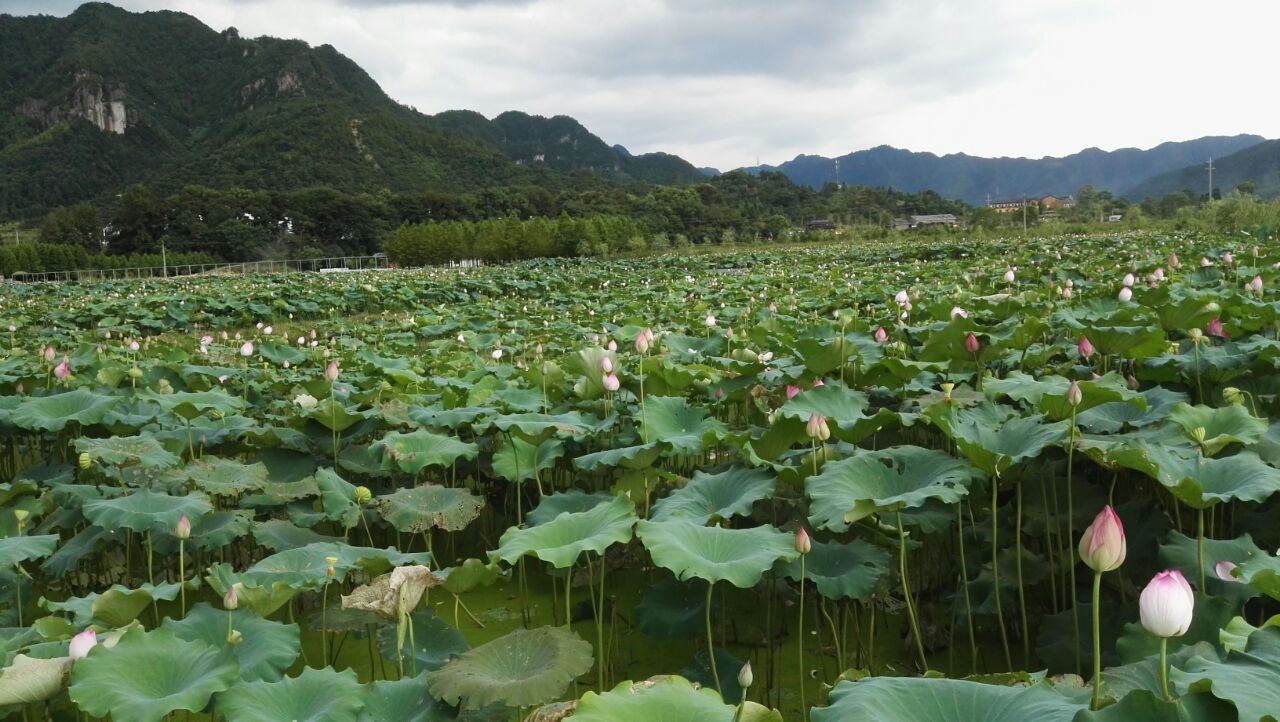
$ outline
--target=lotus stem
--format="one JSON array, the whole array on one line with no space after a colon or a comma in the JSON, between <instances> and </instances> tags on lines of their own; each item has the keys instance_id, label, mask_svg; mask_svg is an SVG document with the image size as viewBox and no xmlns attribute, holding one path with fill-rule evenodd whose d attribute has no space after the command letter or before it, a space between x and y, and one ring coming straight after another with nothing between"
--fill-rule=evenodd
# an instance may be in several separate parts
<instances>
[{"instance_id":1,"label":"lotus stem","mask_svg":"<svg viewBox=\"0 0 1280 722\"><path fill-rule=\"evenodd\" d=\"M1199 579L1199 590L1205 594L1204 546L1205 532L1205 517L1204 508L1197 509L1197 564Z\"/></svg>"},{"instance_id":2,"label":"lotus stem","mask_svg":"<svg viewBox=\"0 0 1280 722\"><path fill-rule=\"evenodd\" d=\"M805 684L806 678L804 654L804 622L806 565L805 561L806 555L801 553L800 558L799 601L799 610L797 636L798 659L799 663L797 668L800 678L799 692L802 711L802 720L808 721L808 710L805 697Z\"/></svg>"},{"instance_id":3,"label":"lotus stem","mask_svg":"<svg viewBox=\"0 0 1280 722\"><path fill-rule=\"evenodd\" d=\"M1197 397L1198 403L1204 404L1204 397L1201 380L1199 345L1198 340L1193 340L1193 353L1195 361L1195 377L1197 392Z\"/></svg>"},{"instance_id":4,"label":"lotus stem","mask_svg":"<svg viewBox=\"0 0 1280 722\"><path fill-rule=\"evenodd\" d=\"M1007 634L1004 623L1000 590L998 548L998 518L997 511L999 476L998 474L993 477L991 494L990 507L992 538L992 562L993 586L997 620L1007 670L1012 670L1012 665Z\"/></svg>"},{"instance_id":5,"label":"lotus stem","mask_svg":"<svg viewBox=\"0 0 1280 722\"><path fill-rule=\"evenodd\" d=\"M1023 667L1029 667L1030 661L1029 641L1030 637L1026 604L1023 571L1023 552L1022 533L1023 511L1023 485L1020 480L1016 486L1015 549L1015 557L1022 636L1024 658L1023 659Z\"/></svg>"},{"instance_id":6,"label":"lotus stem","mask_svg":"<svg viewBox=\"0 0 1280 722\"><path fill-rule=\"evenodd\" d=\"M1077 562L1076 550L1071 541L1073 537L1074 504L1073 499L1073 464L1076 432L1076 405L1072 407L1067 454L1067 532L1064 538L1069 556L1069 579L1072 623L1076 674L1082 674L1077 586L1075 570Z\"/></svg>"},{"instance_id":7,"label":"lotus stem","mask_svg":"<svg viewBox=\"0 0 1280 722\"><path fill-rule=\"evenodd\" d=\"M179 537L179 559L180 577L179 582L180 586L181 606L181 615L184 619L186 606L185 597L185 540Z\"/></svg>"},{"instance_id":8,"label":"lotus stem","mask_svg":"<svg viewBox=\"0 0 1280 722\"><path fill-rule=\"evenodd\" d=\"M416 642L414 632L414 622L410 613L406 612L402 614L402 621L407 627L411 653L410 657L411 673L413 677L417 678L417 653Z\"/></svg>"},{"instance_id":9,"label":"lotus stem","mask_svg":"<svg viewBox=\"0 0 1280 722\"><path fill-rule=\"evenodd\" d=\"M599 603L596 610L597 651L598 686L601 693L605 693L605 678L606 650L604 646L603 627L603 622L605 595L605 556L603 552L599 555L600 574L599 597Z\"/></svg>"},{"instance_id":10,"label":"lotus stem","mask_svg":"<svg viewBox=\"0 0 1280 722\"><path fill-rule=\"evenodd\" d=\"M908 574L906 534L902 521L900 511L895 511L899 540L899 571L903 594L907 609L911 631L914 639L920 665L923 672L928 672L928 665L923 646L923 642L913 599L911 594Z\"/></svg>"},{"instance_id":11,"label":"lotus stem","mask_svg":"<svg viewBox=\"0 0 1280 722\"><path fill-rule=\"evenodd\" d=\"M1172 701L1172 698L1169 692L1168 681L1167 642L1167 638L1162 637L1160 641L1160 669L1161 687L1165 700Z\"/></svg>"},{"instance_id":12,"label":"lotus stem","mask_svg":"<svg viewBox=\"0 0 1280 722\"><path fill-rule=\"evenodd\" d=\"M152 594L152 601L153 618L155 626L158 627L160 623L158 613L158 606L154 596L153 552L153 541L152 532L148 529L147 536L147 555L148 583L153 587Z\"/></svg>"},{"instance_id":13,"label":"lotus stem","mask_svg":"<svg viewBox=\"0 0 1280 722\"><path fill-rule=\"evenodd\" d=\"M1100 692L1102 684L1101 667L1100 624L1100 590L1102 575L1102 571L1095 571L1093 585L1092 607L1093 635L1092 647L1093 667L1091 709L1096 710L1100 709Z\"/></svg>"},{"instance_id":14,"label":"lotus stem","mask_svg":"<svg viewBox=\"0 0 1280 722\"><path fill-rule=\"evenodd\" d=\"M845 656L841 638L835 622L828 611L825 596L819 596L819 608L825 619L826 620L832 636L833 644L835 648L839 673L843 672L845 668L844 663Z\"/></svg>"},{"instance_id":15,"label":"lotus stem","mask_svg":"<svg viewBox=\"0 0 1280 722\"><path fill-rule=\"evenodd\" d=\"M965 601L967 629L971 655L970 656L971 662L970 673L977 673L977 649L975 635L970 591L967 570L964 540L963 513L961 507L958 503L956 506L960 565L961 575Z\"/></svg>"},{"instance_id":16,"label":"lotus stem","mask_svg":"<svg viewBox=\"0 0 1280 722\"><path fill-rule=\"evenodd\" d=\"M712 596L714 588L714 582L709 582L706 599L705 612L705 622L708 646L708 654L709 662L717 692L723 697L723 692L714 653L714 646L711 621ZM803 614L803 601L801 607L801 614Z\"/></svg>"}]
</instances>

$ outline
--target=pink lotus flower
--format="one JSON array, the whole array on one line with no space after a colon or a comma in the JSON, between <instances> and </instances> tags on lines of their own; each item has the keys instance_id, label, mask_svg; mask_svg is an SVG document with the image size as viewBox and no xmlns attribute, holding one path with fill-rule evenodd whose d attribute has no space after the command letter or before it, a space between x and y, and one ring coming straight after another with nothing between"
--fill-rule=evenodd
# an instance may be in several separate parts
<instances>
[{"instance_id":1,"label":"pink lotus flower","mask_svg":"<svg viewBox=\"0 0 1280 722\"><path fill-rule=\"evenodd\" d=\"M618 346L615 340L610 339L606 347L608 351L615 352L617 351Z\"/></svg>"},{"instance_id":2,"label":"pink lotus flower","mask_svg":"<svg viewBox=\"0 0 1280 722\"><path fill-rule=\"evenodd\" d=\"M785 391L786 398L789 400L793 398L800 393L801 389L797 386L790 384L786 386Z\"/></svg>"},{"instance_id":3,"label":"pink lotus flower","mask_svg":"<svg viewBox=\"0 0 1280 722\"><path fill-rule=\"evenodd\" d=\"M1219 562L1215 566L1215 574L1221 580L1236 583L1241 583L1241 580L1235 577L1234 571L1238 567L1234 562L1224 560Z\"/></svg>"},{"instance_id":4,"label":"pink lotus flower","mask_svg":"<svg viewBox=\"0 0 1280 722\"><path fill-rule=\"evenodd\" d=\"M1230 265L1234 262L1234 257L1231 251L1226 251L1219 255L1221 259L1225 264Z\"/></svg>"},{"instance_id":5,"label":"pink lotus flower","mask_svg":"<svg viewBox=\"0 0 1280 722\"><path fill-rule=\"evenodd\" d=\"M254 351L254 344L250 341L245 341L240 348L239 352L242 357L249 357L253 355Z\"/></svg>"},{"instance_id":6,"label":"pink lotus flower","mask_svg":"<svg viewBox=\"0 0 1280 722\"><path fill-rule=\"evenodd\" d=\"M601 360L602 371L607 374L612 373L614 369L612 359L608 356L604 356Z\"/></svg>"},{"instance_id":7,"label":"pink lotus flower","mask_svg":"<svg viewBox=\"0 0 1280 722\"><path fill-rule=\"evenodd\" d=\"M140 348L140 345L137 340L131 340L128 345L129 350L132 352L138 352Z\"/></svg>"},{"instance_id":8,"label":"pink lotus flower","mask_svg":"<svg viewBox=\"0 0 1280 722\"><path fill-rule=\"evenodd\" d=\"M62 361L55 367L53 372L55 377L59 380L64 380L71 374L68 359L64 354Z\"/></svg>"},{"instance_id":9,"label":"pink lotus flower","mask_svg":"<svg viewBox=\"0 0 1280 722\"><path fill-rule=\"evenodd\" d=\"M1086 336L1082 335L1078 343L1078 353L1081 358L1087 361L1095 352L1095 348Z\"/></svg>"},{"instance_id":10,"label":"pink lotus flower","mask_svg":"<svg viewBox=\"0 0 1280 722\"><path fill-rule=\"evenodd\" d=\"M824 381L820 378L815 378L812 385L813 388L824 387L825 385Z\"/></svg>"},{"instance_id":11,"label":"pink lotus flower","mask_svg":"<svg viewBox=\"0 0 1280 722\"><path fill-rule=\"evenodd\" d=\"M968 313L962 307L956 306L951 309L950 314L950 319L961 318L968 318Z\"/></svg>"},{"instance_id":12,"label":"pink lotus flower","mask_svg":"<svg viewBox=\"0 0 1280 722\"><path fill-rule=\"evenodd\" d=\"M873 335L874 340L878 343L884 343L887 339L887 334L886 330L882 327L878 326L875 331Z\"/></svg>"},{"instance_id":13,"label":"pink lotus flower","mask_svg":"<svg viewBox=\"0 0 1280 722\"><path fill-rule=\"evenodd\" d=\"M93 628L88 628L83 631L75 635L71 640L69 646L69 657L74 660L81 659L88 655L91 649L97 645L96 632Z\"/></svg>"},{"instance_id":14,"label":"pink lotus flower","mask_svg":"<svg viewBox=\"0 0 1280 722\"><path fill-rule=\"evenodd\" d=\"M831 434L825 417L817 414L811 414L808 419L806 426L806 432L809 438L816 441L825 441L829 439Z\"/></svg>"},{"instance_id":15,"label":"pink lotus flower","mask_svg":"<svg viewBox=\"0 0 1280 722\"><path fill-rule=\"evenodd\" d=\"M1120 567L1125 559L1127 550L1125 533L1120 518L1108 504L1099 513L1093 522L1086 530L1079 543L1079 553L1082 561L1093 570L1101 572L1112 571Z\"/></svg>"},{"instance_id":16,"label":"pink lotus flower","mask_svg":"<svg viewBox=\"0 0 1280 722\"><path fill-rule=\"evenodd\" d=\"M704 322L704 324L707 328L711 328L715 327L717 322L716 317L712 314L708 314Z\"/></svg>"},{"instance_id":17,"label":"pink lotus flower","mask_svg":"<svg viewBox=\"0 0 1280 722\"><path fill-rule=\"evenodd\" d=\"M1186 633L1193 619L1195 599L1193 591L1179 570L1166 570L1155 575L1141 593L1139 598L1141 624L1149 633L1162 638L1181 636Z\"/></svg>"},{"instance_id":18,"label":"pink lotus flower","mask_svg":"<svg viewBox=\"0 0 1280 722\"><path fill-rule=\"evenodd\" d=\"M1201 267L1209 267L1214 265L1212 261L1211 261L1206 257L1202 257L1200 263Z\"/></svg>"},{"instance_id":19,"label":"pink lotus flower","mask_svg":"<svg viewBox=\"0 0 1280 722\"><path fill-rule=\"evenodd\" d=\"M1215 318L1206 324L1206 333L1212 336L1221 337L1225 337L1222 323L1220 319Z\"/></svg>"},{"instance_id":20,"label":"pink lotus flower","mask_svg":"<svg viewBox=\"0 0 1280 722\"><path fill-rule=\"evenodd\" d=\"M1163 268L1158 268L1153 271L1152 276L1154 280L1159 281L1164 280L1166 274Z\"/></svg>"},{"instance_id":21,"label":"pink lotus flower","mask_svg":"<svg viewBox=\"0 0 1280 722\"><path fill-rule=\"evenodd\" d=\"M1082 391L1077 380L1073 379L1070 384L1066 396L1067 403L1074 407L1078 406L1083 401Z\"/></svg>"},{"instance_id":22,"label":"pink lotus flower","mask_svg":"<svg viewBox=\"0 0 1280 722\"><path fill-rule=\"evenodd\" d=\"M811 551L812 545L811 539L805 528L802 525L797 531L795 535L794 544L796 551L803 555L807 555Z\"/></svg>"},{"instance_id":23,"label":"pink lotus flower","mask_svg":"<svg viewBox=\"0 0 1280 722\"><path fill-rule=\"evenodd\" d=\"M1260 276L1255 276L1247 285L1248 290L1255 293L1260 293L1263 289L1263 282Z\"/></svg>"},{"instance_id":24,"label":"pink lotus flower","mask_svg":"<svg viewBox=\"0 0 1280 722\"><path fill-rule=\"evenodd\" d=\"M977 337L971 332L967 336L964 343L966 351L972 354L977 353L980 348L980 343Z\"/></svg>"},{"instance_id":25,"label":"pink lotus flower","mask_svg":"<svg viewBox=\"0 0 1280 722\"><path fill-rule=\"evenodd\" d=\"M1133 273L1126 273L1122 279L1122 286L1133 286L1136 280Z\"/></svg>"},{"instance_id":26,"label":"pink lotus flower","mask_svg":"<svg viewBox=\"0 0 1280 722\"><path fill-rule=\"evenodd\" d=\"M188 516L183 514L176 525L175 532L175 536L182 541L190 538L192 529L192 525Z\"/></svg>"},{"instance_id":27,"label":"pink lotus flower","mask_svg":"<svg viewBox=\"0 0 1280 722\"><path fill-rule=\"evenodd\" d=\"M1119 301L1123 303L1128 303L1132 298L1132 290L1129 286L1124 286L1120 291L1118 295Z\"/></svg>"},{"instance_id":28,"label":"pink lotus flower","mask_svg":"<svg viewBox=\"0 0 1280 722\"><path fill-rule=\"evenodd\" d=\"M43 348L42 353L45 362L52 363L56 356L56 352L54 346L50 345Z\"/></svg>"},{"instance_id":29,"label":"pink lotus flower","mask_svg":"<svg viewBox=\"0 0 1280 722\"><path fill-rule=\"evenodd\" d=\"M338 364L334 361L331 360L327 365L324 372L325 379L331 383L335 382L339 377L340 372Z\"/></svg>"},{"instance_id":30,"label":"pink lotus flower","mask_svg":"<svg viewBox=\"0 0 1280 722\"><path fill-rule=\"evenodd\" d=\"M608 392L615 392L619 390L620 386L620 382L615 373L608 373L603 376L602 383L604 389Z\"/></svg>"}]
</instances>

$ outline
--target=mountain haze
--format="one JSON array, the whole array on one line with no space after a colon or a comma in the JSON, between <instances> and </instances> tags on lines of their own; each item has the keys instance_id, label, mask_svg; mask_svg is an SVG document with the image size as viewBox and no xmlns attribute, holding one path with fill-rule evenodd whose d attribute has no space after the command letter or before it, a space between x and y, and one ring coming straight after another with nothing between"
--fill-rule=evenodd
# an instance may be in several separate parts
<instances>
[{"instance_id":1,"label":"mountain haze","mask_svg":"<svg viewBox=\"0 0 1280 722\"><path fill-rule=\"evenodd\" d=\"M1210 157L1226 156L1264 141L1264 137L1253 135L1207 137L1183 142L1167 142L1147 150L1129 148L1106 152L1093 147L1062 158L985 158L962 154L938 155L883 146L839 156L839 183L888 187L911 192L932 190L943 196L979 205L990 199L1052 194L1067 195L1086 185L1119 193L1127 190L1153 176L1205 161ZM784 173L795 182L815 187L835 181L835 159L821 156L801 155L780 165L749 168L751 172L773 169Z\"/></svg>"}]
</instances>

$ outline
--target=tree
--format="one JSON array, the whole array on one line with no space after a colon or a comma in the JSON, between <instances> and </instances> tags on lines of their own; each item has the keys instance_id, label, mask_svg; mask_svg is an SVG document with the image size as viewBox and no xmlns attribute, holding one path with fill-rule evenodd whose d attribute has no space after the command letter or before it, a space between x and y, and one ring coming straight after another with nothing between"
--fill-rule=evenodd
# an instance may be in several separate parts
<instances>
[{"instance_id":1,"label":"tree","mask_svg":"<svg viewBox=\"0 0 1280 722\"><path fill-rule=\"evenodd\" d=\"M139 184L129 188L121 196L111 220L111 235L108 242L110 251L116 254L147 253L159 251L159 240L165 232L165 220L162 206L144 185Z\"/></svg>"},{"instance_id":2,"label":"tree","mask_svg":"<svg viewBox=\"0 0 1280 722\"><path fill-rule=\"evenodd\" d=\"M97 252L101 250L103 233L101 221L95 208L90 203L81 203L68 207L61 207L52 211L45 217L40 230L40 242L44 243L79 246L90 252Z\"/></svg>"}]
</instances>

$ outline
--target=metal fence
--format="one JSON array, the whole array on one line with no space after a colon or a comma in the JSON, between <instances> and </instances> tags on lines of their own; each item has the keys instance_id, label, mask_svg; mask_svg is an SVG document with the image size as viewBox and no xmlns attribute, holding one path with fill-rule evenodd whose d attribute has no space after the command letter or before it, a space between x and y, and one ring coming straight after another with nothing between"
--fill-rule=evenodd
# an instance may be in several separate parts
<instances>
[{"instance_id":1,"label":"metal fence","mask_svg":"<svg viewBox=\"0 0 1280 722\"><path fill-rule=\"evenodd\" d=\"M14 274L11 280L19 282L92 282L108 280L187 277L201 275L246 276L251 275L299 272L334 273L375 270L388 270L393 268L384 253L371 256L348 256L313 259L255 261L239 263L192 264L111 269L86 269ZM472 268L484 265L481 260L464 260L448 263L447 268Z\"/></svg>"}]
</instances>

